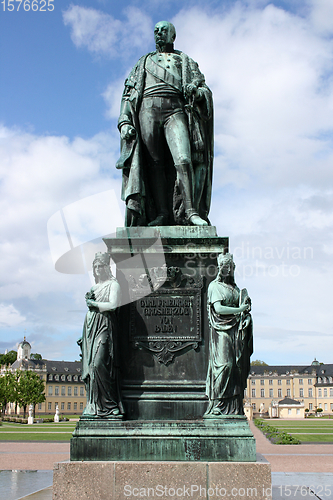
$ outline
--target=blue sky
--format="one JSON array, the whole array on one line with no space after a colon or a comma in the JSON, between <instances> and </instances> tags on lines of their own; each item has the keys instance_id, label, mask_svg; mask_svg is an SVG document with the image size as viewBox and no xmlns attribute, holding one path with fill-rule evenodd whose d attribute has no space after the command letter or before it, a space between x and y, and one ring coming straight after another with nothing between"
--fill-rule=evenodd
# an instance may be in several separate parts
<instances>
[{"instance_id":1,"label":"blue sky","mask_svg":"<svg viewBox=\"0 0 333 500\"><path fill-rule=\"evenodd\" d=\"M251 1L129 1L117 2L105 0L76 1L54 0L54 12L6 11L0 5L0 158L1 239L0 244L0 352L13 348L26 335L34 350L49 359L78 359L76 340L80 335L85 311L84 294L91 284L88 274L57 273L53 264L66 250L57 233L62 210L76 246L104 235L122 223L123 205L120 199L120 177L114 166L119 154L119 135L116 125L124 79L139 57L154 48L152 32L155 22L164 19L173 21L177 30L176 46L198 62L214 95L215 115L215 148L214 185L211 218L220 236L229 236L237 267L237 282L240 287L247 287L252 298L255 329L255 357L272 364L309 364L315 357L326 363L332 362L333 332L331 313L331 285L333 278L333 172L333 40L333 5L329 0Z\"/></svg>"}]
</instances>

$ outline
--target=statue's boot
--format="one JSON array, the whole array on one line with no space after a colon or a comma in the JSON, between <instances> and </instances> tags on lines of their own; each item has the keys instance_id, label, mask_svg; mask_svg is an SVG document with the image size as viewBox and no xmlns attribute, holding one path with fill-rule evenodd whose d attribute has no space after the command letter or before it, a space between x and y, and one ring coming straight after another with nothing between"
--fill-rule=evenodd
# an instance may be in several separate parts
<instances>
[{"instance_id":1,"label":"statue's boot","mask_svg":"<svg viewBox=\"0 0 333 500\"><path fill-rule=\"evenodd\" d=\"M166 181L166 177L164 168L159 161L155 161L150 165L149 172L149 183L155 206L157 214L156 218L147 225L150 226L163 226L168 224L169 216L167 201L167 197L166 188L167 184Z\"/></svg>"},{"instance_id":2,"label":"statue's boot","mask_svg":"<svg viewBox=\"0 0 333 500\"><path fill-rule=\"evenodd\" d=\"M209 224L200 217L197 210L193 207L194 191L193 181L194 177L193 167L190 162L186 162L175 165L177 173L179 188L182 195L184 204L186 217L190 224L198 226L205 226Z\"/></svg>"}]
</instances>

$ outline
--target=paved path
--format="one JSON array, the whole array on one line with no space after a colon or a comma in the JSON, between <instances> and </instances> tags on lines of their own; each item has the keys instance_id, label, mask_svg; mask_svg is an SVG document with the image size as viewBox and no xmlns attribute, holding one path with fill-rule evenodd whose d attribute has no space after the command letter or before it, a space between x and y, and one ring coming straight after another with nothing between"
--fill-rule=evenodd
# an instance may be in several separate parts
<instances>
[{"instance_id":1,"label":"paved path","mask_svg":"<svg viewBox=\"0 0 333 500\"><path fill-rule=\"evenodd\" d=\"M251 421L250 426L256 440L257 452L263 454L267 460L271 463L272 472L306 472L310 473L317 472L329 472L333 473L333 444L319 444L283 445L273 445Z\"/></svg>"},{"instance_id":2,"label":"paved path","mask_svg":"<svg viewBox=\"0 0 333 500\"><path fill-rule=\"evenodd\" d=\"M56 462L69 460L69 443L41 442L9 442L0 442L0 470L53 470L53 464Z\"/></svg>"}]
</instances>

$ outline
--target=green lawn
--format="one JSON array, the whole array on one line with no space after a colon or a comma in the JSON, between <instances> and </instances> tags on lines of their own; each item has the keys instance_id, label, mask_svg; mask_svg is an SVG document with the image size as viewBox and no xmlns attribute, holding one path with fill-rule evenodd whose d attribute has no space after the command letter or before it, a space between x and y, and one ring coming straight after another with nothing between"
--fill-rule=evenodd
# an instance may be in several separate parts
<instances>
[{"instance_id":1,"label":"green lawn","mask_svg":"<svg viewBox=\"0 0 333 500\"><path fill-rule=\"evenodd\" d=\"M333 443L333 419L327 419L317 418L312 420L308 419L293 421L287 420L270 419L266 421L271 425L288 433L297 438L304 443L307 442L324 442Z\"/></svg>"},{"instance_id":2,"label":"green lawn","mask_svg":"<svg viewBox=\"0 0 333 500\"><path fill-rule=\"evenodd\" d=\"M69 442L76 424L76 422L67 422L55 424L50 423L29 425L15 423L3 422L0 428L0 441L62 441Z\"/></svg>"}]
</instances>

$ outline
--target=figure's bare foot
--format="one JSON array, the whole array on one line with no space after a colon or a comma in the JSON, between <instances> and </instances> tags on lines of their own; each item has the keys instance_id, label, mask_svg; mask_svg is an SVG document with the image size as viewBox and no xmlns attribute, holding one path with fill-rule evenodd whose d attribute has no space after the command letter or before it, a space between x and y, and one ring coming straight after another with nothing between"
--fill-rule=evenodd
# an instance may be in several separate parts
<instances>
[{"instance_id":1,"label":"figure's bare foot","mask_svg":"<svg viewBox=\"0 0 333 500\"><path fill-rule=\"evenodd\" d=\"M204 220L198 215L197 214L193 214L193 215L189 217L189 220L192 225L199 226L208 226L208 223Z\"/></svg>"},{"instance_id":2,"label":"figure's bare foot","mask_svg":"<svg viewBox=\"0 0 333 500\"><path fill-rule=\"evenodd\" d=\"M152 227L155 226L163 226L167 225L168 219L169 218L165 215L160 215L155 218L157 219L155 219L148 224L148 226Z\"/></svg>"}]
</instances>

